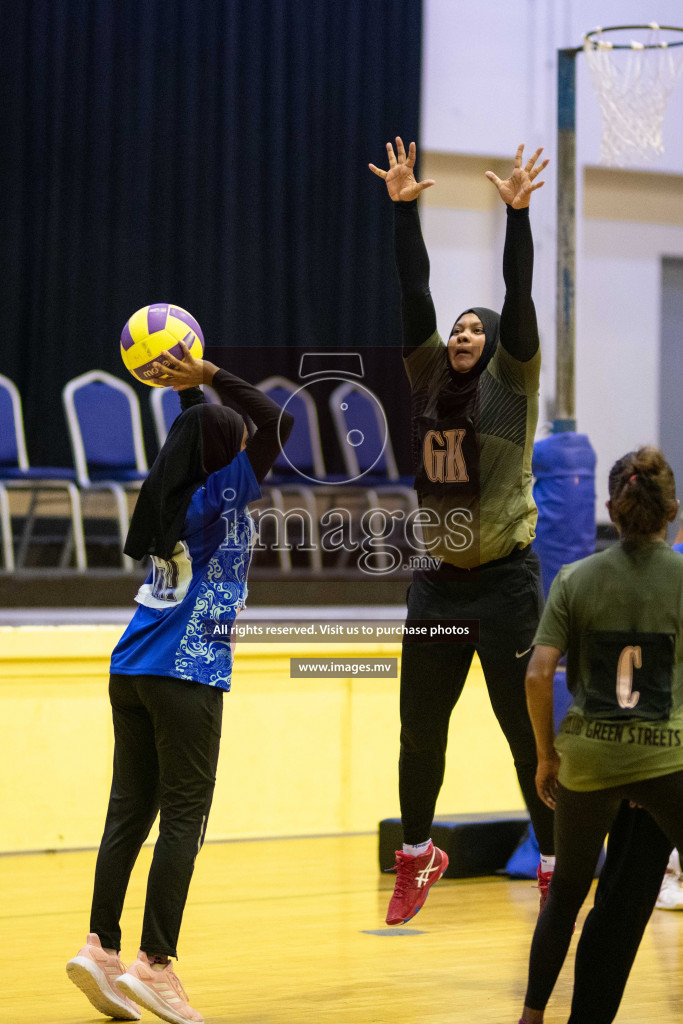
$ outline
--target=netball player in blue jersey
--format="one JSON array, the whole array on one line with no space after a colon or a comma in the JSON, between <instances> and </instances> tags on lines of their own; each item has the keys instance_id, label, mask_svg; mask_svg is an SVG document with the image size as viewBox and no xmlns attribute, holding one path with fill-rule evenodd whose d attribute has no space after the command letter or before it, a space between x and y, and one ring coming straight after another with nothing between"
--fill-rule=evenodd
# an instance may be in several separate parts
<instances>
[{"instance_id":1,"label":"netball player in blue jersey","mask_svg":"<svg viewBox=\"0 0 683 1024\"><path fill-rule=\"evenodd\" d=\"M137 595L138 608L112 655L110 685L115 741L113 779L105 827L97 861L88 942L66 966L70 977L101 1012L122 1020L139 1020L141 1005L173 1024L204 1020L191 1006L169 959L177 956L177 940L196 856L203 842L214 789L220 740L223 693L230 689L234 653L224 632L217 641L211 636L214 623L229 624L244 606L254 527L247 505L260 497L260 485L292 429L293 419L250 384L207 361L193 359L182 342L183 361L165 353L171 369L156 366L167 384L180 391L182 410L141 488L124 549L135 560L151 555L153 568ZM161 824L149 873L139 957L127 971L120 959L120 917L132 867L159 811ZM249 438L242 417L230 407L204 404L198 384L210 384L222 399L249 415L257 429Z\"/></svg>"}]
</instances>

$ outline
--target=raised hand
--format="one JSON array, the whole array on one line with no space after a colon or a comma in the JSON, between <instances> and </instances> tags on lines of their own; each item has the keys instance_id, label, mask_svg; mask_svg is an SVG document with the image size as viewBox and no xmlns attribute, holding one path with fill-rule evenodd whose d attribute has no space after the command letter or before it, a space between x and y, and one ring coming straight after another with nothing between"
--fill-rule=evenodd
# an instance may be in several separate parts
<instances>
[{"instance_id":1,"label":"raised hand","mask_svg":"<svg viewBox=\"0 0 683 1024\"><path fill-rule=\"evenodd\" d=\"M386 147L390 166L388 171L383 170L372 164L368 165L372 172L385 180L390 198L394 201L409 201L417 198L421 191L435 184L434 180L427 179L420 182L416 181L413 172L416 159L416 147L414 142L410 143L407 156L401 137L396 137L396 156L392 143L387 143Z\"/></svg>"},{"instance_id":2,"label":"raised hand","mask_svg":"<svg viewBox=\"0 0 683 1024\"><path fill-rule=\"evenodd\" d=\"M163 362L157 361L152 364L157 371L157 378L167 386L171 386L177 391L197 386L203 383L210 383L217 368L214 364L202 359L195 359L191 354L185 342L181 340L179 346L184 355L181 361L167 351L162 352L160 358Z\"/></svg>"},{"instance_id":3,"label":"raised hand","mask_svg":"<svg viewBox=\"0 0 683 1024\"><path fill-rule=\"evenodd\" d=\"M544 185L545 181L535 182L536 177L545 169L550 159L545 159L538 167L534 166L543 151L543 146L537 150L522 167L522 156L525 144L520 144L515 157L513 171L508 179L502 180L491 171L484 172L486 176L496 186L503 201L514 208L519 209L529 207L531 193Z\"/></svg>"}]
</instances>

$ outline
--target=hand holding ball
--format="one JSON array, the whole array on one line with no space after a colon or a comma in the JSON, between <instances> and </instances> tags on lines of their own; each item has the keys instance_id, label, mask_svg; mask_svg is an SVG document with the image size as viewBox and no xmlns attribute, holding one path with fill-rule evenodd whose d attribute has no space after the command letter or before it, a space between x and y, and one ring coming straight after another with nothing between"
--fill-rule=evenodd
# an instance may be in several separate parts
<instances>
[{"instance_id":1,"label":"hand holding ball","mask_svg":"<svg viewBox=\"0 0 683 1024\"><path fill-rule=\"evenodd\" d=\"M150 386L161 387L179 384L177 380L164 379L160 374L160 366L175 369L174 364L162 355L166 352L177 360L183 360L184 353L180 343L184 343L192 358L196 360L203 359L204 339L200 326L191 314L180 307L165 303L156 303L144 307L132 315L124 327L121 337L121 354L125 366L136 379Z\"/></svg>"},{"instance_id":2,"label":"hand holding ball","mask_svg":"<svg viewBox=\"0 0 683 1024\"><path fill-rule=\"evenodd\" d=\"M163 354L161 361L153 363L159 374L160 386L172 387L175 392L199 386L203 384L211 384L218 367L209 361L194 358L184 341L180 341L181 356L179 360L168 351Z\"/></svg>"}]
</instances>

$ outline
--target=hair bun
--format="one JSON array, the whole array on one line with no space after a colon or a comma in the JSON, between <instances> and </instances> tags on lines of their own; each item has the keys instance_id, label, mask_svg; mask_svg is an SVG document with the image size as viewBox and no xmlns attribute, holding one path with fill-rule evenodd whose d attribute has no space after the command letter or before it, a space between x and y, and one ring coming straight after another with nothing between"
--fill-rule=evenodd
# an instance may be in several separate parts
<instances>
[{"instance_id":1,"label":"hair bun","mask_svg":"<svg viewBox=\"0 0 683 1024\"><path fill-rule=\"evenodd\" d=\"M619 527L624 541L641 542L660 532L675 515L677 508L673 473L660 449L653 446L644 446L620 458L610 471L609 486L612 518Z\"/></svg>"}]
</instances>

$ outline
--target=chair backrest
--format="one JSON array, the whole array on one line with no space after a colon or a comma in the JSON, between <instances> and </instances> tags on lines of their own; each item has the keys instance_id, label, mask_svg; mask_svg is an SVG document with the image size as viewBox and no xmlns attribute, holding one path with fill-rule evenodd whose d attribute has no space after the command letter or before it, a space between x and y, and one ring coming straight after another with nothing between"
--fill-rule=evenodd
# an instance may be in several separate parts
<instances>
[{"instance_id":1,"label":"chair backrest","mask_svg":"<svg viewBox=\"0 0 683 1024\"><path fill-rule=\"evenodd\" d=\"M325 467L321 444L317 413L315 403L308 392L299 385L284 377L274 376L262 381L256 386L282 408L287 404L287 409L294 417L293 429L284 447L275 460L274 469L276 473L291 475L294 482L302 476L311 478L312 482L323 479L325 475Z\"/></svg>"},{"instance_id":2,"label":"chair backrest","mask_svg":"<svg viewBox=\"0 0 683 1024\"><path fill-rule=\"evenodd\" d=\"M181 412L180 395L171 388L160 388L156 387L151 389L150 402L158 445L161 449L173 422ZM212 387L204 385L202 389L207 404L221 404L219 397Z\"/></svg>"},{"instance_id":3,"label":"chair backrest","mask_svg":"<svg viewBox=\"0 0 683 1024\"><path fill-rule=\"evenodd\" d=\"M7 377L0 375L0 465L18 467L23 470L28 469L29 465L25 441L21 399L16 385Z\"/></svg>"},{"instance_id":4,"label":"chair backrest","mask_svg":"<svg viewBox=\"0 0 683 1024\"><path fill-rule=\"evenodd\" d=\"M162 447L172 424L180 413L181 409L179 393L169 388L152 388L150 398L151 409L154 422L156 435L159 448Z\"/></svg>"},{"instance_id":5,"label":"chair backrest","mask_svg":"<svg viewBox=\"0 0 683 1024\"><path fill-rule=\"evenodd\" d=\"M347 472L352 479L368 471L376 475L386 476L387 482L397 480L399 476L390 439L386 415L378 396L365 386L353 381L346 381L331 393L329 400L330 411Z\"/></svg>"},{"instance_id":6,"label":"chair backrest","mask_svg":"<svg viewBox=\"0 0 683 1024\"><path fill-rule=\"evenodd\" d=\"M133 470L146 474L148 468L144 448L139 403L133 387L104 371L93 370L77 377L67 383L63 389L63 400L79 484L88 486L91 472L106 470L116 480L117 471Z\"/></svg>"}]
</instances>

